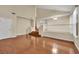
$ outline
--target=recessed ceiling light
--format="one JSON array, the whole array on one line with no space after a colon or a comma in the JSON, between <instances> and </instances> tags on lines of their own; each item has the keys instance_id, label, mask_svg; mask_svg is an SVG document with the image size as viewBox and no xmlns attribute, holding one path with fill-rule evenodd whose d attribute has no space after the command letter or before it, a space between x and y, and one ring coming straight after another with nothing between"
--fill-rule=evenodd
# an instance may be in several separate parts
<instances>
[{"instance_id":1,"label":"recessed ceiling light","mask_svg":"<svg viewBox=\"0 0 79 59\"><path fill-rule=\"evenodd\" d=\"M54 16L53 20L57 20L59 18L55 17Z\"/></svg>"}]
</instances>

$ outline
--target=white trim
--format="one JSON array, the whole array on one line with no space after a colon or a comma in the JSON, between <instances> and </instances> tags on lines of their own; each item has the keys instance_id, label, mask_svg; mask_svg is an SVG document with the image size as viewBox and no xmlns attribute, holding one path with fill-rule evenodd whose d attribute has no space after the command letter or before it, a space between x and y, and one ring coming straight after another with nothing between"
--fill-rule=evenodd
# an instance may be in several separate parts
<instances>
[{"instance_id":1,"label":"white trim","mask_svg":"<svg viewBox=\"0 0 79 59\"><path fill-rule=\"evenodd\" d=\"M76 38L74 42L74 43L76 47L78 50L79 52L79 48L78 41L76 41Z\"/></svg>"},{"instance_id":2,"label":"white trim","mask_svg":"<svg viewBox=\"0 0 79 59\"><path fill-rule=\"evenodd\" d=\"M2 40L8 38L12 38L16 37L15 34L14 36L6 37L0 38L0 40Z\"/></svg>"}]
</instances>

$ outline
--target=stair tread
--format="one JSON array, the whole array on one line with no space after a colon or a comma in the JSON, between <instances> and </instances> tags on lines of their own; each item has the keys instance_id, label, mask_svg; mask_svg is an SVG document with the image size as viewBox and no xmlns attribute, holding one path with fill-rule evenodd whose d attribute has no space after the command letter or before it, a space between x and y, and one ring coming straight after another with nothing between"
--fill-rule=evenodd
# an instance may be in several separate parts
<instances>
[{"instance_id":1,"label":"stair tread","mask_svg":"<svg viewBox=\"0 0 79 59\"><path fill-rule=\"evenodd\" d=\"M32 31L32 32L28 34L36 37L40 37L42 36L38 34L40 33L36 31Z\"/></svg>"}]
</instances>

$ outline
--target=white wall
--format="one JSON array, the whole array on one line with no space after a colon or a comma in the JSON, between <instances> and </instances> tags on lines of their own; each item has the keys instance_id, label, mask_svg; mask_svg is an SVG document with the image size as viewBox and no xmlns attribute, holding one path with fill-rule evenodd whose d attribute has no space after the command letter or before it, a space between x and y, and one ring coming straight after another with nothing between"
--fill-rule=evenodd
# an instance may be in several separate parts
<instances>
[{"instance_id":1,"label":"white wall","mask_svg":"<svg viewBox=\"0 0 79 59\"><path fill-rule=\"evenodd\" d=\"M47 32L70 33L70 23L69 22L70 20L69 20L69 16L62 17L58 18L58 20L54 20L54 19L46 19L46 20L41 20L41 21L38 21L38 24L41 24L42 25L42 23L44 28L43 29L44 29L44 31L47 31ZM40 23L39 22L40 22ZM38 25L39 26L39 25Z\"/></svg>"},{"instance_id":2,"label":"white wall","mask_svg":"<svg viewBox=\"0 0 79 59\"><path fill-rule=\"evenodd\" d=\"M70 17L71 28L71 32L75 38L77 37L76 33L76 29L77 17L77 7L73 12L71 16Z\"/></svg>"},{"instance_id":3,"label":"white wall","mask_svg":"<svg viewBox=\"0 0 79 59\"><path fill-rule=\"evenodd\" d=\"M73 29L72 32L75 38L74 37L74 42L78 50L79 50L79 5L77 9L78 17L78 38L76 34L76 28L75 30L76 26L76 23L75 25L76 21L75 20L77 19L73 19L73 24L74 22L73 26L74 25L72 29ZM74 14L73 18L75 16Z\"/></svg>"},{"instance_id":4,"label":"white wall","mask_svg":"<svg viewBox=\"0 0 79 59\"><path fill-rule=\"evenodd\" d=\"M79 51L79 7L78 8L78 38L76 40L75 38L75 43Z\"/></svg>"},{"instance_id":5,"label":"white wall","mask_svg":"<svg viewBox=\"0 0 79 59\"><path fill-rule=\"evenodd\" d=\"M7 17L8 18L4 17L0 17L0 39L8 38L12 37L16 37L18 35L23 35L28 33L31 32L31 20L25 18L21 18L14 16L16 15L11 15L11 18Z\"/></svg>"},{"instance_id":6,"label":"white wall","mask_svg":"<svg viewBox=\"0 0 79 59\"><path fill-rule=\"evenodd\" d=\"M12 25L11 27L12 23L12 19L10 18L0 17L0 39L12 37L12 30L11 32Z\"/></svg>"},{"instance_id":7,"label":"white wall","mask_svg":"<svg viewBox=\"0 0 79 59\"><path fill-rule=\"evenodd\" d=\"M3 37L1 35L3 35L2 33L4 33L4 32L2 32L2 30L0 29L0 32L1 34L0 34L0 38L5 38L5 37L8 38L8 37L12 37L12 36L15 37L15 36L20 34L21 35L22 34L22 35L26 33L26 27L29 25L29 22L22 19L21 21L23 22L18 25L17 25L18 24L17 21L18 19L17 19L17 16L24 17L24 18L34 19L35 18L35 15L34 15L35 14L35 9L34 6L30 6L28 5L28 6L24 5L22 6L22 5L19 5L19 6L18 5L15 5L13 6L13 5L0 5L0 17L3 17L4 18L4 17L9 17L10 18L11 22L10 22L11 24L8 23L6 20L6 18L5 18L5 24L7 24L7 23L12 27L10 27L10 30L8 30L11 34L8 33L9 34L9 36L4 36L8 34L5 33L5 35L3 36ZM14 15L11 14L11 12L15 12L16 14ZM8 27L8 26L5 27L4 28ZM1 26L3 27L2 25L0 25ZM24 26L25 24L26 26ZM21 25L23 25L21 26ZM17 26L19 26L17 27ZM24 27L23 27L24 26ZM6 30L6 29L5 29ZM2 33L1 32L2 32Z\"/></svg>"},{"instance_id":8,"label":"white wall","mask_svg":"<svg viewBox=\"0 0 79 59\"><path fill-rule=\"evenodd\" d=\"M55 32L64 33L62 32L67 33L69 33L69 28L70 30L69 25L69 17L68 16L66 17L61 17L57 19L59 20L55 20L51 19L50 21L50 18L47 22L46 30L49 32Z\"/></svg>"},{"instance_id":9,"label":"white wall","mask_svg":"<svg viewBox=\"0 0 79 59\"><path fill-rule=\"evenodd\" d=\"M70 22L70 17L68 16L66 16L58 18L58 20L50 19L44 19L38 20L38 25L37 23L39 29L41 25L40 34L43 36L47 36L48 37L60 39L69 41L73 41L74 37L72 35L70 31L71 27L69 26L71 25Z\"/></svg>"},{"instance_id":10,"label":"white wall","mask_svg":"<svg viewBox=\"0 0 79 59\"><path fill-rule=\"evenodd\" d=\"M78 39L79 37L79 5L78 7Z\"/></svg>"},{"instance_id":11,"label":"white wall","mask_svg":"<svg viewBox=\"0 0 79 59\"><path fill-rule=\"evenodd\" d=\"M31 20L25 18L17 17L17 21L16 28L16 34L18 35L22 35L26 34L31 31Z\"/></svg>"}]
</instances>

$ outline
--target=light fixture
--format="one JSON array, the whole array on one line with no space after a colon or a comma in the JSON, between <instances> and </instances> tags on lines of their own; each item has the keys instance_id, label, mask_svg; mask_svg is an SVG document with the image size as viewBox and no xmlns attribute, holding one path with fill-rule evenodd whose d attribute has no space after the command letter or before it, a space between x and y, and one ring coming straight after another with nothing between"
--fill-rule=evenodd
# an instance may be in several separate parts
<instances>
[{"instance_id":1,"label":"light fixture","mask_svg":"<svg viewBox=\"0 0 79 59\"><path fill-rule=\"evenodd\" d=\"M9 12L13 15L15 15L16 14L13 9L10 9Z\"/></svg>"},{"instance_id":2,"label":"light fixture","mask_svg":"<svg viewBox=\"0 0 79 59\"><path fill-rule=\"evenodd\" d=\"M57 20L59 18L55 17L54 16L53 20Z\"/></svg>"},{"instance_id":3,"label":"light fixture","mask_svg":"<svg viewBox=\"0 0 79 59\"><path fill-rule=\"evenodd\" d=\"M17 13L13 12L11 14L15 15Z\"/></svg>"}]
</instances>

